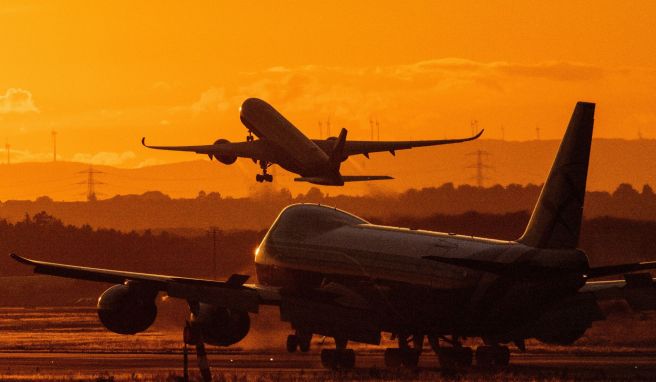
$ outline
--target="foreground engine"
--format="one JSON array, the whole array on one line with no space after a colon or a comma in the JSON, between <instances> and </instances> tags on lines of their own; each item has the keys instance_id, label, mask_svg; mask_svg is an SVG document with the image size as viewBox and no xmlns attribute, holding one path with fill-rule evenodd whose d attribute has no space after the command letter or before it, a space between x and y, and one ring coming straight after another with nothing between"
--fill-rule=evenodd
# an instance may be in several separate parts
<instances>
[{"instance_id":1,"label":"foreground engine","mask_svg":"<svg viewBox=\"0 0 656 382\"><path fill-rule=\"evenodd\" d=\"M580 296L569 301L561 303L545 313L534 325L534 331L533 336L543 343L559 345L571 345L583 335L587 329L591 327L593 321L602 320L604 316L593 297L589 296Z\"/></svg>"},{"instance_id":2,"label":"foreground engine","mask_svg":"<svg viewBox=\"0 0 656 382\"><path fill-rule=\"evenodd\" d=\"M109 330L115 333L122 334L135 334L144 331L150 327L155 320L157 313L157 308L155 302L157 291L153 291L133 285L120 284L111 287L102 294L98 300L97 308L99 318L103 325Z\"/></svg>"},{"instance_id":3,"label":"foreground engine","mask_svg":"<svg viewBox=\"0 0 656 382\"><path fill-rule=\"evenodd\" d=\"M235 163L237 159L237 155L219 155L215 156L218 161L224 164L229 165ZM213 143L216 145L226 143L231 143L226 139L219 139ZM210 154L210 158L212 157Z\"/></svg>"},{"instance_id":4,"label":"foreground engine","mask_svg":"<svg viewBox=\"0 0 656 382\"><path fill-rule=\"evenodd\" d=\"M198 316L192 313L191 322L201 330L203 337L203 341L209 344L217 346L229 346L242 340L248 334L250 327L250 318L247 312L243 312L233 311L226 308L205 304L200 304Z\"/></svg>"}]
</instances>

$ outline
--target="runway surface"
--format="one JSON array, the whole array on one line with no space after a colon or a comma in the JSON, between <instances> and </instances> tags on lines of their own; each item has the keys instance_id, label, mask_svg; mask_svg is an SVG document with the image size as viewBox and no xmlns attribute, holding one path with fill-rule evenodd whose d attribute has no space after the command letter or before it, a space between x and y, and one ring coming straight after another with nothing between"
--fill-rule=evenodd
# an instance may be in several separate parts
<instances>
[{"instance_id":1,"label":"runway surface","mask_svg":"<svg viewBox=\"0 0 656 382\"><path fill-rule=\"evenodd\" d=\"M73 378L95 380L100 376L112 376L117 380L137 378L144 380L166 380L166 376L182 374L182 354L174 354L32 353L0 353L0 380L52 380ZM436 357L432 354L423 355L418 371L390 371L384 368L383 352L362 352L357 355L356 369L338 375L321 367L318 352L302 353L241 352L230 354L210 354L210 364L215 375L240 375L246 380L254 380L263 375L273 379L284 380L294 375L294 380L343 380L356 379L361 380L376 379L433 380L442 376ZM469 380L485 380L493 373L495 379L522 380L618 380L656 380L656 354L639 355L625 354L606 355L602 354L513 354L510 367L503 371L492 372L474 367L464 372ZM190 369L195 373L195 356L190 354Z\"/></svg>"}]
</instances>

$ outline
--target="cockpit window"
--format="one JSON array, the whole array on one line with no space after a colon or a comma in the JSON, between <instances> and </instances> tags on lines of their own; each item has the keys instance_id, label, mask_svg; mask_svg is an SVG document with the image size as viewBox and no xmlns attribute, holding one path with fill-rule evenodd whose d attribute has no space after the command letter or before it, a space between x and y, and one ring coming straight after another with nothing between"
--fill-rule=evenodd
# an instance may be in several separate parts
<instances>
[{"instance_id":1,"label":"cockpit window","mask_svg":"<svg viewBox=\"0 0 656 382\"><path fill-rule=\"evenodd\" d=\"M315 205L297 205L288 208L282 212L272 229L270 233L270 238L274 240L290 241L299 240L303 240L307 238L325 233L344 226L367 224L365 220L333 208L326 207Z\"/></svg>"}]
</instances>

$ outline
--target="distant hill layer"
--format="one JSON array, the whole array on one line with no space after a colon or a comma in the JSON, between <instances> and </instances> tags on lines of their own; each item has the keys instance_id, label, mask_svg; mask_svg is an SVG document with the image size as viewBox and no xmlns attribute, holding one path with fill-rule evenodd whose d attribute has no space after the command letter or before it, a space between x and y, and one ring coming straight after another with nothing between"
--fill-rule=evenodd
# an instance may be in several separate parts
<instances>
[{"instance_id":1,"label":"distant hill layer","mask_svg":"<svg viewBox=\"0 0 656 382\"><path fill-rule=\"evenodd\" d=\"M401 192L410 188L434 187L449 182L459 184L476 184L477 151L482 150L483 179L485 185L498 184L542 184L559 145L557 140L516 142L484 139L476 142L428 148L422 148L397 152L395 158L388 153L371 154L371 160L361 156L349 158L342 166L343 174L392 175L394 180L348 184L344 187L322 187L323 191L331 194L360 195L371 193ZM199 191L218 192L223 196L241 197L258 193L272 186L254 182L259 167L247 159L241 159L229 166L210 161L204 157L181 153L180 159L190 161L131 169L102 166L94 166L95 189L101 199L116 195L139 194L155 189L176 198L195 197ZM81 163L59 162L55 163L20 163L0 166L0 200L31 199L46 195L56 200L84 200L86 196L89 165ZM596 139L593 144L588 190L611 191L624 182L639 186L656 183L654 164L656 160L656 140ZM287 188L294 194L307 193L313 185L292 181L295 175L273 166L272 171L275 177L274 189Z\"/></svg>"}]
</instances>

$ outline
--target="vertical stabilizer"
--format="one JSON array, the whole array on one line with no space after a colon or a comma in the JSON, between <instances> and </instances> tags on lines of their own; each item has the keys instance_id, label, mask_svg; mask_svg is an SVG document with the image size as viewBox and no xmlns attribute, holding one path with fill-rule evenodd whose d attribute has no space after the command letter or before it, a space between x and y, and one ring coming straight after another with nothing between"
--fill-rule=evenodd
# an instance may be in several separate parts
<instances>
[{"instance_id":1,"label":"vertical stabilizer","mask_svg":"<svg viewBox=\"0 0 656 382\"><path fill-rule=\"evenodd\" d=\"M578 242L583 210L594 118L595 103L578 102L571 118L557 155L524 234L518 241L532 247L554 249L567 249L576 248Z\"/></svg>"}]
</instances>

